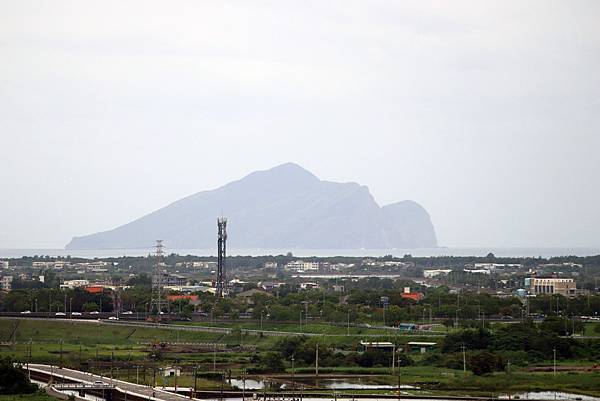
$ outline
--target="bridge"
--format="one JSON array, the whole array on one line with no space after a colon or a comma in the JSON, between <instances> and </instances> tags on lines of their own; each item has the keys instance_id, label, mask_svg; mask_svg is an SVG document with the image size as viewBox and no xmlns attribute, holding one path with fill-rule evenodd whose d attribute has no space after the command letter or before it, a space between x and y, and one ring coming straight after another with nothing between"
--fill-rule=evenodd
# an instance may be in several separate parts
<instances>
[{"instance_id":1,"label":"bridge","mask_svg":"<svg viewBox=\"0 0 600 401\"><path fill-rule=\"evenodd\" d=\"M59 392L64 392L68 391L75 392L81 400L88 394L109 401L179 401L190 400L189 396L178 394L157 388L152 387L109 378L102 376L66 368L61 368L56 366L39 364L22 365L28 372L32 380L39 382L46 383L52 389Z\"/></svg>"}]
</instances>

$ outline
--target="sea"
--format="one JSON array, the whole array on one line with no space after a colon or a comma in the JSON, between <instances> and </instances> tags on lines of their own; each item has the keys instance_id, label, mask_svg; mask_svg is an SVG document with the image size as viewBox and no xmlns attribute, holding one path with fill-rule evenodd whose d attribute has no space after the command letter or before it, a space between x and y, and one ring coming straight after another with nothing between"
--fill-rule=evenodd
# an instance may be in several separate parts
<instances>
[{"instance_id":1,"label":"sea","mask_svg":"<svg viewBox=\"0 0 600 401\"><path fill-rule=\"evenodd\" d=\"M246 249L233 247L227 251L229 256L247 256L284 255L290 252L296 257L327 257L340 256L363 257L380 257L386 255L401 257L409 254L416 257L451 256L485 256L492 252L496 257L512 257L516 258L535 257L547 258L561 256L580 256L578 257L600 255L600 248L586 247L495 247L448 247L405 249ZM0 249L0 258L19 258L25 256L37 256L64 257L68 256L86 258L102 258L128 256L146 256L152 253L154 249L150 248L124 249L76 250L54 249ZM216 256L216 245L214 249L170 249L166 246L165 253L170 254L205 256Z\"/></svg>"}]
</instances>

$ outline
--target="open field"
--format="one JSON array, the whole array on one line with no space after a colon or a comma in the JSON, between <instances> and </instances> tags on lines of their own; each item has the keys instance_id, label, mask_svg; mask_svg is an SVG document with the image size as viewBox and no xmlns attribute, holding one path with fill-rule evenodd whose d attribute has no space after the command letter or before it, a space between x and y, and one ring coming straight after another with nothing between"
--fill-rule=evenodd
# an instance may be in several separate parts
<instances>
[{"instance_id":1,"label":"open field","mask_svg":"<svg viewBox=\"0 0 600 401\"><path fill-rule=\"evenodd\" d=\"M48 395L43 391L40 391L30 394L4 395L0 395L0 401L56 401L56 399Z\"/></svg>"},{"instance_id":2,"label":"open field","mask_svg":"<svg viewBox=\"0 0 600 401\"><path fill-rule=\"evenodd\" d=\"M241 370L256 367L253 357L258 353L272 350L281 337L241 334L238 329L229 334L177 330L166 328L132 327L94 322L0 319L0 357L10 356L18 361L60 364L77 368L87 369L127 380L150 383L154 369L173 364L183 365L184 371L177 383L181 386L193 385L192 367L197 367L200 372L210 373L214 370L230 372L233 378L239 377ZM423 356L415 353L412 357L418 365L401 368L401 382L422 388L416 394L488 395L513 392L544 390L550 389L594 395L600 395L600 372L577 372L559 373L555 376L550 372L530 372L515 366L510 374L502 372L480 377L458 370L422 365ZM379 383L395 385L398 379L387 366L367 368L355 366L333 367L321 366L320 373L350 377L354 375L376 375L371 378ZM328 330L324 325L310 324L304 328L316 332L321 331L331 335L319 337L319 343L333 345L339 349L351 350L356 348L360 336L346 336L343 327L333 326ZM368 339L382 341L391 340L412 341L427 338L410 335L395 336L392 332ZM220 382L217 378L203 377L197 380L198 388L215 389L220 388ZM315 372L313 366L296 366L295 373L309 375ZM590 365L590 361L564 360L559 365ZM173 385L173 378L163 379L157 374L156 381L158 385ZM190 351L188 343L205 344L204 350ZM270 325L271 330L294 329L293 325ZM291 372L290 367L286 365L286 372L280 375L285 383ZM219 352L212 352L209 345L213 343L221 344ZM242 324L229 326L235 329L239 326L250 329L252 325L246 326ZM371 333L379 333L380 329L366 329ZM159 347L161 342L170 343L163 348ZM551 365L552 361L545 361L542 365ZM15 344L10 343L11 338L15 340ZM244 348L239 348L240 340Z\"/></svg>"}]
</instances>

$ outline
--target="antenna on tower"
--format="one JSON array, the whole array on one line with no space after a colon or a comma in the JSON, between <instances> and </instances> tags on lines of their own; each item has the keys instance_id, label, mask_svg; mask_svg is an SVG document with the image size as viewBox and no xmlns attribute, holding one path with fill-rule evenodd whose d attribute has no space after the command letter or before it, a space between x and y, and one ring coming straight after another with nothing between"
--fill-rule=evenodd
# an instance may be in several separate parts
<instances>
[{"instance_id":1,"label":"antenna on tower","mask_svg":"<svg viewBox=\"0 0 600 401\"><path fill-rule=\"evenodd\" d=\"M217 243L218 247L217 272L216 285L216 292L217 298L221 298L225 295L226 289L226 246L227 234L226 230L227 220L226 218L221 217L217 219L218 233L218 239Z\"/></svg>"},{"instance_id":2,"label":"antenna on tower","mask_svg":"<svg viewBox=\"0 0 600 401\"><path fill-rule=\"evenodd\" d=\"M162 299L162 282L164 271L164 265L163 261L164 249L163 240L156 240L154 255L155 262L152 280L152 289L151 310L152 314L157 313L156 321L160 321L160 317L164 303Z\"/></svg>"}]
</instances>

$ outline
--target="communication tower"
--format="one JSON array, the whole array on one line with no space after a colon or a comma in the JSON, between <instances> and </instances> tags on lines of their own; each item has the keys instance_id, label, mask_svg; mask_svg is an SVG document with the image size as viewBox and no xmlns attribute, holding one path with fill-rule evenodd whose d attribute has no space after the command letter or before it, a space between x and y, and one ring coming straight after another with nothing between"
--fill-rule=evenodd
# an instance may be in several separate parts
<instances>
[{"instance_id":1,"label":"communication tower","mask_svg":"<svg viewBox=\"0 0 600 401\"><path fill-rule=\"evenodd\" d=\"M226 218L217 218L218 234L218 239L217 243L218 247L217 273L216 286L216 292L217 298L222 298L226 290L226 246L227 234L226 230L227 220Z\"/></svg>"}]
</instances>

